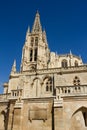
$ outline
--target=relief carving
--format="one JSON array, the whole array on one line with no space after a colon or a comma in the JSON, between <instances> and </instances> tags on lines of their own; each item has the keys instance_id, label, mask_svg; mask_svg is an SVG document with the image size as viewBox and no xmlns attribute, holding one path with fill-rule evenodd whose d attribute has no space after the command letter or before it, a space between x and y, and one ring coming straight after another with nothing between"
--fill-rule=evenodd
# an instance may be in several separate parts
<instances>
[{"instance_id":1,"label":"relief carving","mask_svg":"<svg viewBox=\"0 0 87 130\"><path fill-rule=\"evenodd\" d=\"M29 109L29 119L32 123L32 120L43 120L43 121L47 120L47 109L39 109L41 108L35 110L33 109Z\"/></svg>"}]
</instances>

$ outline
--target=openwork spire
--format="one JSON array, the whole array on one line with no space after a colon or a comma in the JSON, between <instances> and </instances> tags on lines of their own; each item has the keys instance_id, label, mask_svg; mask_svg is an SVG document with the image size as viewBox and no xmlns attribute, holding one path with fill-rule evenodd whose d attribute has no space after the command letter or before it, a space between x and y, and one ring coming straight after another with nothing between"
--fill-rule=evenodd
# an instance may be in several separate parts
<instances>
[{"instance_id":1,"label":"openwork spire","mask_svg":"<svg viewBox=\"0 0 87 130\"><path fill-rule=\"evenodd\" d=\"M35 33L42 32L42 29L40 21L40 16L38 12L39 11L37 11L34 22L32 30L32 33Z\"/></svg>"}]
</instances>

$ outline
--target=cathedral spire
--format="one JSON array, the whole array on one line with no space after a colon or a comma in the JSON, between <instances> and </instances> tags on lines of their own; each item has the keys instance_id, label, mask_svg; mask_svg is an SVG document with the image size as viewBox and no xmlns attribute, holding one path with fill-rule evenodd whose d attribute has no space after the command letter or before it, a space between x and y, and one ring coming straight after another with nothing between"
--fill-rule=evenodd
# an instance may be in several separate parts
<instances>
[{"instance_id":1,"label":"cathedral spire","mask_svg":"<svg viewBox=\"0 0 87 130\"><path fill-rule=\"evenodd\" d=\"M11 74L16 72L16 61L15 59L12 67Z\"/></svg>"},{"instance_id":2,"label":"cathedral spire","mask_svg":"<svg viewBox=\"0 0 87 130\"><path fill-rule=\"evenodd\" d=\"M42 29L40 21L40 16L38 12L39 11L37 11L34 22L32 30L32 33L35 33L42 32Z\"/></svg>"}]
</instances>

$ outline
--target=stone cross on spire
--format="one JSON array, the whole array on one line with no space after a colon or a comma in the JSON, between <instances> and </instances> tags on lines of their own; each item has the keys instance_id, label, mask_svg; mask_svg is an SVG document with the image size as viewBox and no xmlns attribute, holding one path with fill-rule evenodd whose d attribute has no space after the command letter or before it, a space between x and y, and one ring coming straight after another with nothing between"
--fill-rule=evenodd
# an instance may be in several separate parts
<instances>
[{"instance_id":1,"label":"stone cross on spire","mask_svg":"<svg viewBox=\"0 0 87 130\"><path fill-rule=\"evenodd\" d=\"M42 32L42 29L40 21L40 16L38 12L39 11L37 11L34 22L32 30L32 33L35 33Z\"/></svg>"}]
</instances>

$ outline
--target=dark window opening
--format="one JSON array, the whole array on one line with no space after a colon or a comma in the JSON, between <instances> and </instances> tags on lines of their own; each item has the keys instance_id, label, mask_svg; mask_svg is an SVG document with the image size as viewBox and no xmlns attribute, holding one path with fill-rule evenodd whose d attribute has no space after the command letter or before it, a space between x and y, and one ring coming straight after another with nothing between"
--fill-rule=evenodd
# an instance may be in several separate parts
<instances>
[{"instance_id":1,"label":"dark window opening","mask_svg":"<svg viewBox=\"0 0 87 130\"><path fill-rule=\"evenodd\" d=\"M50 86L50 90L52 93L52 86Z\"/></svg>"},{"instance_id":2,"label":"dark window opening","mask_svg":"<svg viewBox=\"0 0 87 130\"><path fill-rule=\"evenodd\" d=\"M77 88L80 90L80 87Z\"/></svg>"},{"instance_id":3,"label":"dark window opening","mask_svg":"<svg viewBox=\"0 0 87 130\"><path fill-rule=\"evenodd\" d=\"M68 67L67 62L67 60L63 60L61 64L61 65L63 68L67 68Z\"/></svg>"},{"instance_id":4,"label":"dark window opening","mask_svg":"<svg viewBox=\"0 0 87 130\"><path fill-rule=\"evenodd\" d=\"M31 41L32 44L34 42L34 38L32 36Z\"/></svg>"},{"instance_id":5,"label":"dark window opening","mask_svg":"<svg viewBox=\"0 0 87 130\"><path fill-rule=\"evenodd\" d=\"M14 90L12 93L12 96L14 96Z\"/></svg>"},{"instance_id":6,"label":"dark window opening","mask_svg":"<svg viewBox=\"0 0 87 130\"><path fill-rule=\"evenodd\" d=\"M76 77L75 75L75 79L78 79L77 75Z\"/></svg>"},{"instance_id":7,"label":"dark window opening","mask_svg":"<svg viewBox=\"0 0 87 130\"><path fill-rule=\"evenodd\" d=\"M83 116L85 124L86 127L87 125L87 112L83 112Z\"/></svg>"},{"instance_id":8,"label":"dark window opening","mask_svg":"<svg viewBox=\"0 0 87 130\"><path fill-rule=\"evenodd\" d=\"M35 37L35 46L39 45L38 44L38 37Z\"/></svg>"},{"instance_id":9,"label":"dark window opening","mask_svg":"<svg viewBox=\"0 0 87 130\"><path fill-rule=\"evenodd\" d=\"M12 96L16 97L17 95L18 97L17 91L12 91Z\"/></svg>"},{"instance_id":10,"label":"dark window opening","mask_svg":"<svg viewBox=\"0 0 87 130\"><path fill-rule=\"evenodd\" d=\"M70 90L68 90L68 93L70 93Z\"/></svg>"},{"instance_id":11,"label":"dark window opening","mask_svg":"<svg viewBox=\"0 0 87 130\"><path fill-rule=\"evenodd\" d=\"M32 61L33 50L30 50L30 61Z\"/></svg>"},{"instance_id":12,"label":"dark window opening","mask_svg":"<svg viewBox=\"0 0 87 130\"><path fill-rule=\"evenodd\" d=\"M75 87L75 90L77 90L77 87Z\"/></svg>"},{"instance_id":13,"label":"dark window opening","mask_svg":"<svg viewBox=\"0 0 87 130\"><path fill-rule=\"evenodd\" d=\"M49 91L48 86L46 86L46 91Z\"/></svg>"},{"instance_id":14,"label":"dark window opening","mask_svg":"<svg viewBox=\"0 0 87 130\"><path fill-rule=\"evenodd\" d=\"M34 38L32 36L31 41L31 46L33 46L34 42Z\"/></svg>"},{"instance_id":15,"label":"dark window opening","mask_svg":"<svg viewBox=\"0 0 87 130\"><path fill-rule=\"evenodd\" d=\"M67 93L67 90L65 90L65 93Z\"/></svg>"},{"instance_id":16,"label":"dark window opening","mask_svg":"<svg viewBox=\"0 0 87 130\"><path fill-rule=\"evenodd\" d=\"M37 47L34 51L34 61L37 61Z\"/></svg>"},{"instance_id":17,"label":"dark window opening","mask_svg":"<svg viewBox=\"0 0 87 130\"><path fill-rule=\"evenodd\" d=\"M50 77L46 83L46 91L48 91L52 92L52 79Z\"/></svg>"},{"instance_id":18,"label":"dark window opening","mask_svg":"<svg viewBox=\"0 0 87 130\"><path fill-rule=\"evenodd\" d=\"M78 67L78 63L79 62L75 61L75 67Z\"/></svg>"}]
</instances>

